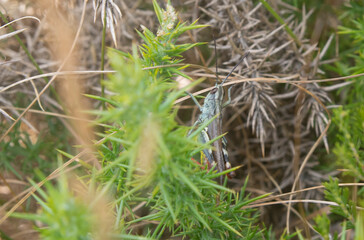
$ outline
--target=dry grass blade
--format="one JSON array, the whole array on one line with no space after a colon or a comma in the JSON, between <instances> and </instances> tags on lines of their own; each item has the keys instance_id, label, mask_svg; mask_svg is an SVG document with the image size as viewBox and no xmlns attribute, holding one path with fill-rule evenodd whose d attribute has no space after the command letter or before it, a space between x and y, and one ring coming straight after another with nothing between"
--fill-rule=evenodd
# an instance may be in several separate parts
<instances>
[{"instance_id":1,"label":"dry grass blade","mask_svg":"<svg viewBox=\"0 0 364 240\"><path fill-rule=\"evenodd\" d=\"M16 120L12 117L5 111L1 108L0 109L0 113L4 115L6 117L14 121Z\"/></svg>"},{"instance_id":2,"label":"dry grass blade","mask_svg":"<svg viewBox=\"0 0 364 240\"><path fill-rule=\"evenodd\" d=\"M9 22L1 26L0 25L0 29L4 28L18 21L20 21L26 19L32 19L36 20L40 23L41 22L39 18L32 16L26 16L19 18Z\"/></svg>"},{"instance_id":3,"label":"dry grass blade","mask_svg":"<svg viewBox=\"0 0 364 240\"><path fill-rule=\"evenodd\" d=\"M62 76L81 75L95 75L109 73L115 73L115 71L111 70L102 70L104 71L98 70L89 70L85 71L59 71L51 73L47 73L34 76L23 79L16 82L5 87L0 88L0 93L3 92L4 92L18 85L37 79L41 80L42 78L47 77L53 77Z\"/></svg>"},{"instance_id":4,"label":"dry grass blade","mask_svg":"<svg viewBox=\"0 0 364 240\"><path fill-rule=\"evenodd\" d=\"M91 123L94 123L94 121L89 119L84 118L80 118L63 114L51 112L35 110L36 109L31 109L27 112L30 112L38 114L46 115L50 116L54 116L60 118L75 120L83 121ZM26 109L24 108L12 107L4 106L0 106L0 110L4 109L8 109L24 111ZM14 121L16 120L14 119L13 119ZM101 124L96 124L99 125Z\"/></svg>"},{"instance_id":5,"label":"dry grass blade","mask_svg":"<svg viewBox=\"0 0 364 240\"><path fill-rule=\"evenodd\" d=\"M17 30L13 32L6 34L0 35L0 40L4 40L20 33L25 31L27 29L21 29Z\"/></svg>"}]
</instances>

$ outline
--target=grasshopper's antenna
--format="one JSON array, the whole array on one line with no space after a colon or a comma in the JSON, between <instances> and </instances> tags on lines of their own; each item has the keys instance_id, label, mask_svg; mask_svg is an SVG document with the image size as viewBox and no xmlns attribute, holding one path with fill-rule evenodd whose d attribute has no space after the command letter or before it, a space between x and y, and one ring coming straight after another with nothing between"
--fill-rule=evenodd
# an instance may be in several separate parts
<instances>
[{"instance_id":1,"label":"grasshopper's antenna","mask_svg":"<svg viewBox=\"0 0 364 240\"><path fill-rule=\"evenodd\" d=\"M221 84L223 84L228 78L236 68L236 67L240 65L243 61L250 53L248 50L242 57L239 61L232 69L222 82Z\"/></svg>"},{"instance_id":2,"label":"grasshopper's antenna","mask_svg":"<svg viewBox=\"0 0 364 240\"><path fill-rule=\"evenodd\" d=\"M216 40L214 34L213 36L214 42L215 56L215 62L216 72L215 70L216 78L216 85L218 82L218 78L219 80L218 76L218 72L217 57L217 53Z\"/></svg>"}]
</instances>

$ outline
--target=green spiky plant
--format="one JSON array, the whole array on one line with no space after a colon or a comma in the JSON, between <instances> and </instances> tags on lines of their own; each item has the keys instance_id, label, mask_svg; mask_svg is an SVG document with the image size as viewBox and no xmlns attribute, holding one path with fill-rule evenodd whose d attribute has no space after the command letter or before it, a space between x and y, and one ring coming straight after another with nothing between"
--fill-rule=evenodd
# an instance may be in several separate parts
<instances>
[{"instance_id":1,"label":"green spiky plant","mask_svg":"<svg viewBox=\"0 0 364 240\"><path fill-rule=\"evenodd\" d=\"M193 239L249 238L260 233L254 224L256 219L251 210L242 210L242 207L251 201L244 197L244 188L239 195L213 181L219 175L212 171L202 171L198 165L191 161L191 156L205 147L195 140L198 130L186 138L188 129L177 124L174 119L176 112L173 108L175 100L182 95L185 89L178 90L176 85L171 78L177 75L184 75L176 64L182 61L180 54L198 44L176 44L177 37L187 30L203 27L194 23L188 26L182 23L175 23L177 16L169 3L166 10L162 10L154 1L154 7L161 26L156 36L146 28L139 34L145 42L138 50L142 57L137 56L137 49L130 55L110 52L112 67L118 72L104 83L108 89L116 94L108 102L111 106L107 112L99 113L103 122L114 122L109 131L116 132L108 143L112 148L101 145L104 166L102 177L108 179L114 178L116 189L117 219L116 226L126 235L126 229L132 229L139 224L151 222L155 224L142 228L148 237L159 239L163 236L187 236ZM137 216L131 209L144 202L146 206L144 216ZM123 218L128 211L130 215L127 219ZM124 60L122 56L127 56L129 60ZM141 70L148 67L147 71Z\"/></svg>"},{"instance_id":2,"label":"green spiky plant","mask_svg":"<svg viewBox=\"0 0 364 240\"><path fill-rule=\"evenodd\" d=\"M46 183L46 192L39 188L38 187L37 195L33 195L42 209L40 213L34 214L14 213L12 216L38 221L43 223L46 227L37 228L42 239L53 240L70 239L74 240L83 239L83 240L92 239L91 234L93 226L96 222L92 212L89 207L71 192L71 187L64 175L58 180L58 186L56 187L49 183Z\"/></svg>"}]
</instances>

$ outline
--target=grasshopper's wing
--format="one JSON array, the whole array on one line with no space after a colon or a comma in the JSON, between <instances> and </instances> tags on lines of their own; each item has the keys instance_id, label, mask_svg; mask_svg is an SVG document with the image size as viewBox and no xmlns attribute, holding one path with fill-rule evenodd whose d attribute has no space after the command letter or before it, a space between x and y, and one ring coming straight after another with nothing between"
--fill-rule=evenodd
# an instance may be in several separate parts
<instances>
[{"instance_id":1,"label":"grasshopper's wing","mask_svg":"<svg viewBox=\"0 0 364 240\"><path fill-rule=\"evenodd\" d=\"M217 164L217 168L218 172L220 172L224 171L225 167L225 162L224 158L223 149L222 138L220 138L212 143L213 149L213 157ZM208 132L209 136L214 136L216 137L221 135L222 133L222 124L221 115L218 115L211 123L208 127ZM223 180L223 176L220 176L220 182L221 184Z\"/></svg>"}]
</instances>

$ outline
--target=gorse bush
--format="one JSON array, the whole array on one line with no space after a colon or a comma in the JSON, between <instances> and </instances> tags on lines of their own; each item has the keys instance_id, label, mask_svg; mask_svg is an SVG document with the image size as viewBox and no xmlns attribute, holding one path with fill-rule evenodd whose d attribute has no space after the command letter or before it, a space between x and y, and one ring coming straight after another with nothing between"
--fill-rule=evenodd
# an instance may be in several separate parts
<instances>
[{"instance_id":1,"label":"gorse bush","mask_svg":"<svg viewBox=\"0 0 364 240\"><path fill-rule=\"evenodd\" d=\"M144 40L144 44L139 49L143 57L137 55L136 50L132 55L120 54L110 51L110 57L112 68L118 72L110 77L105 83L108 90L113 91L108 111L99 113L103 123L113 122L111 129L116 132L117 138L113 135L101 148L103 153L103 175L112 179L117 187L116 196L117 211L120 221L116 225L123 231L130 229L139 222L158 221L155 227L148 228L150 232L146 235L155 238L161 238L165 234L172 236L188 236L193 239L211 239L251 237L259 233L254 225L256 217L251 215L252 210L242 210L241 207L252 201L244 197L244 189L239 195L224 187L217 184L213 179L220 175L211 171L207 172L201 171L200 166L191 161L192 156L206 147L195 140L199 130L187 137L188 128L177 124L175 120L176 110L173 109L174 101L184 93L185 89L177 89L177 84L170 78L176 75L183 75L174 64L182 61L180 54L196 45L192 44L176 45L177 37L188 29L204 27L194 23L188 26L178 23L174 26L175 13L171 5L167 5L167 11L162 10L154 1L154 7L161 25L156 37L152 32L145 28L143 34L139 33ZM137 218L130 210L130 218L120 220L128 210L144 202L146 203L144 216ZM141 68L154 66L156 67L145 71ZM115 149L121 149L120 154L115 154ZM105 144L111 145L110 150ZM122 56L128 56L127 61ZM107 156L113 156L112 160ZM167 69L162 67L168 65Z\"/></svg>"},{"instance_id":2,"label":"gorse bush","mask_svg":"<svg viewBox=\"0 0 364 240\"><path fill-rule=\"evenodd\" d=\"M75 240L108 239L112 236L114 219L113 215L109 206L109 202L106 195L109 185L96 191L95 187L97 182L92 181L87 185L75 175L68 176L62 173L55 187L51 182L46 182L44 190L40 188L32 181L33 186L37 189L37 194L33 195L40 207L37 214L25 213L13 213L11 216L37 221L36 230L39 232L41 239L54 240L68 239ZM38 171L38 175L44 178L44 175Z\"/></svg>"}]
</instances>

